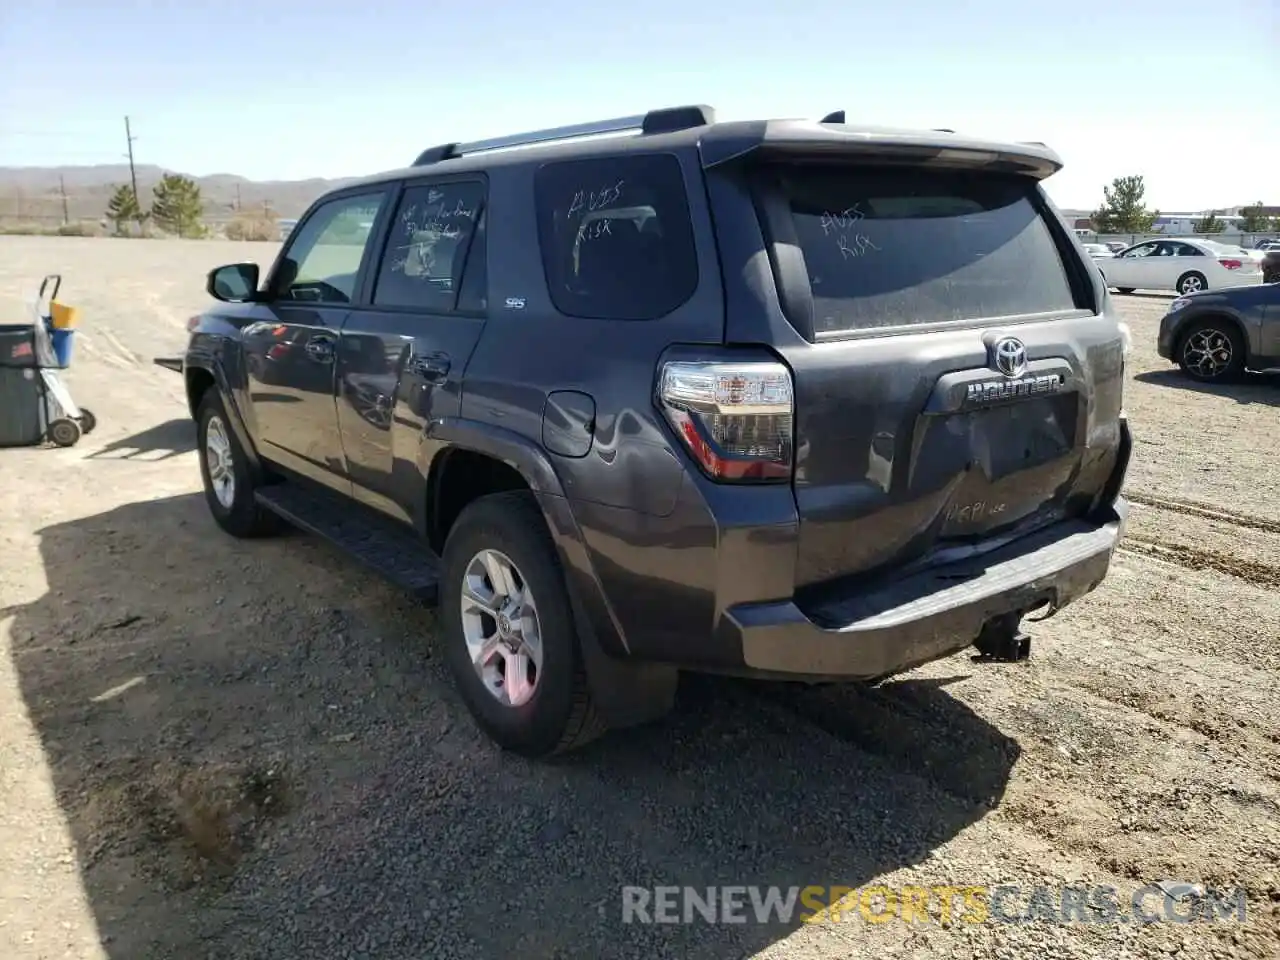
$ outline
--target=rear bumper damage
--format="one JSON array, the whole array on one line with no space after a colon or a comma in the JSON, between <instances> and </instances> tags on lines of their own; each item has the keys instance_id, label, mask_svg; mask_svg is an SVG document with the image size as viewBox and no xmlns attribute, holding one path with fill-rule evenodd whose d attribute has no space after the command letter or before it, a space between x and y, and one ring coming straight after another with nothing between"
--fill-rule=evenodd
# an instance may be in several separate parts
<instances>
[{"instance_id":1,"label":"rear bumper damage","mask_svg":"<svg viewBox=\"0 0 1280 960\"><path fill-rule=\"evenodd\" d=\"M804 611L792 600L738 605L727 609L722 626L740 646L744 665L750 673L794 679L879 679L955 653L973 644L987 623L1047 607L1054 612L1096 588L1107 573L1116 546L1123 535L1128 507L1119 497L1100 519L1063 522L975 558L937 567L836 598Z\"/></svg>"}]
</instances>

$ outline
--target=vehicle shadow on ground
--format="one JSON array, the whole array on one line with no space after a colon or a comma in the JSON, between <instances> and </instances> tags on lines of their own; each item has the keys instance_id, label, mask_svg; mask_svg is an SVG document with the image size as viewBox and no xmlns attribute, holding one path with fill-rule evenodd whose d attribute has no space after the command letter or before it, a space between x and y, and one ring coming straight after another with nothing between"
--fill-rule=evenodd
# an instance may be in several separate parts
<instances>
[{"instance_id":1,"label":"vehicle shadow on ground","mask_svg":"<svg viewBox=\"0 0 1280 960\"><path fill-rule=\"evenodd\" d=\"M1136 374L1134 379L1147 384L1227 397L1241 404L1260 404L1280 407L1280 372L1247 373L1238 381L1223 383L1204 383L1193 380L1178 370L1159 370Z\"/></svg>"},{"instance_id":2,"label":"vehicle shadow on ground","mask_svg":"<svg viewBox=\"0 0 1280 960\"><path fill-rule=\"evenodd\" d=\"M947 681L904 680L877 688L765 686L703 678L683 684L675 714L658 724L613 734L566 758L535 764L499 752L475 731L432 647L433 617L325 544L301 535L246 544L217 532L199 494L126 506L40 531L40 551L51 591L37 601L4 611L27 710L43 742L58 799L77 844L82 881L109 957L315 956L742 956L785 938L801 926L802 904L788 920L744 923L624 924L623 886L738 884L856 886L923 859L1000 802L1020 747L946 692ZM933 883L966 882L940 873Z\"/></svg>"},{"instance_id":3,"label":"vehicle shadow on ground","mask_svg":"<svg viewBox=\"0 0 1280 960\"><path fill-rule=\"evenodd\" d=\"M107 444L89 455L86 459L138 459L153 461L183 454L195 450L196 440L195 424L189 416L170 420Z\"/></svg>"},{"instance_id":4,"label":"vehicle shadow on ground","mask_svg":"<svg viewBox=\"0 0 1280 960\"><path fill-rule=\"evenodd\" d=\"M1164 292L1154 291L1144 291L1141 290L1128 293L1118 293L1114 295L1117 297L1128 297L1136 299L1157 300L1171 301L1177 297L1177 293L1169 291Z\"/></svg>"}]
</instances>

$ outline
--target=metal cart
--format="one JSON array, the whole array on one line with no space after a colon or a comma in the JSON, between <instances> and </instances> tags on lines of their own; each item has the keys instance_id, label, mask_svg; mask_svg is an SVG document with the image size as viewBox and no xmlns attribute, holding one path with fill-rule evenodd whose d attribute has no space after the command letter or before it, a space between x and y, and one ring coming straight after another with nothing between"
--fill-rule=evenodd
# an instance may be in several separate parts
<instances>
[{"instance_id":1,"label":"metal cart","mask_svg":"<svg viewBox=\"0 0 1280 960\"><path fill-rule=\"evenodd\" d=\"M76 310L56 300L62 277L56 274L45 277L31 310L32 315L26 324L0 325L0 446L36 445L46 440L63 447L70 447L96 427L96 418L92 412L76 403L57 372L69 365L76 318Z\"/></svg>"}]
</instances>

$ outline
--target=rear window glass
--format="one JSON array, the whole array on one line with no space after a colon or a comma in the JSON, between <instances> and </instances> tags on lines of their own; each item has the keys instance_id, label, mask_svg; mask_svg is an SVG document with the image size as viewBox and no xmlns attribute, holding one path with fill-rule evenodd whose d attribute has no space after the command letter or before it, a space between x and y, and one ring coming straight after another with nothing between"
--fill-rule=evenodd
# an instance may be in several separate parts
<instances>
[{"instance_id":1,"label":"rear window glass","mask_svg":"<svg viewBox=\"0 0 1280 960\"><path fill-rule=\"evenodd\" d=\"M808 272L814 305L814 326L817 333L1075 310L1073 291L1051 232L1030 198L1035 185L1014 178L915 170L844 169L792 167L779 172Z\"/></svg>"},{"instance_id":2,"label":"rear window glass","mask_svg":"<svg viewBox=\"0 0 1280 960\"><path fill-rule=\"evenodd\" d=\"M596 158L547 164L536 173L536 194L541 252L551 300L562 314L587 318L635 320L656 319L676 309L693 295L698 277L694 241L682 173L678 160L667 153Z\"/></svg>"}]
</instances>

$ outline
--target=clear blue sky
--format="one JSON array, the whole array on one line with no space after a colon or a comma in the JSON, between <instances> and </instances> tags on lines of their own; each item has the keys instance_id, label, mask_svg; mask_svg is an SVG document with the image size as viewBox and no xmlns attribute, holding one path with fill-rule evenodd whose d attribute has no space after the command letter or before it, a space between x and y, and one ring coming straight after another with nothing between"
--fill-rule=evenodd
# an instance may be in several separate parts
<instances>
[{"instance_id":1,"label":"clear blue sky","mask_svg":"<svg viewBox=\"0 0 1280 960\"><path fill-rule=\"evenodd\" d=\"M424 145L633 113L657 106L705 101L724 117L815 116L843 107L852 121L945 127L980 135L1046 141L1063 155L1067 167L1047 184L1060 206L1092 207L1113 176L1144 173L1150 203L1171 212L1255 201L1280 202L1280 0L1081 0L1074 2L983 0L650 0L456 0L432 3L421 0L222 0L0 0L0 165L115 163L124 151L123 116L133 118L137 160L193 174L232 172L263 180L359 174L405 165Z\"/></svg>"}]
</instances>

